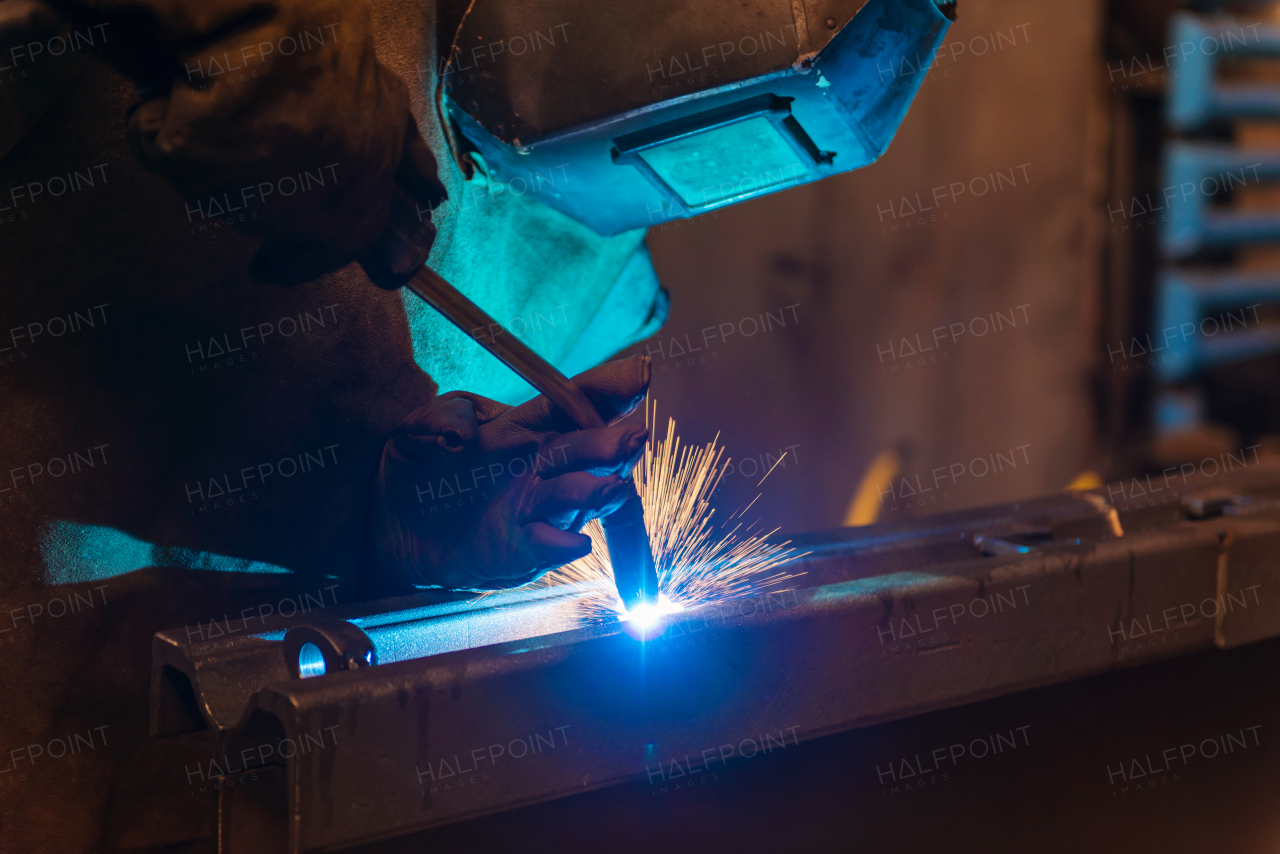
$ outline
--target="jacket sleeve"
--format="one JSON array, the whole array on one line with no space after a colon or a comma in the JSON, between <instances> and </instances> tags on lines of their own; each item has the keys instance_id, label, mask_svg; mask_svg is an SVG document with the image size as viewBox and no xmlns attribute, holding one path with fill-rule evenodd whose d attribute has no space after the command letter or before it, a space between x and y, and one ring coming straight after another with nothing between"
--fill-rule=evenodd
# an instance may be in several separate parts
<instances>
[{"instance_id":1,"label":"jacket sleeve","mask_svg":"<svg viewBox=\"0 0 1280 854\"><path fill-rule=\"evenodd\" d=\"M141 100L128 118L128 136L145 166L168 178L201 218L250 209L257 214L243 229L266 239L253 264L261 277L288 283L303 282L348 264L375 246L389 218L398 184L416 188L415 217L429 230L429 210L445 196L431 155L410 112L407 86L375 57L370 0L53 0L64 15L87 24L110 22L112 34L103 57L134 79ZM416 174L407 182L405 167Z\"/></svg>"}]
</instances>

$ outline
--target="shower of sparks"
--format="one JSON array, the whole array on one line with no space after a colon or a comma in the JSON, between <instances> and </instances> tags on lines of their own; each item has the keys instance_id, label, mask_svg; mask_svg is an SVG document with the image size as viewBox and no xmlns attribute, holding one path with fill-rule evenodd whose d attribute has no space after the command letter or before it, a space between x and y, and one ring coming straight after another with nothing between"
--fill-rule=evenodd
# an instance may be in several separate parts
<instances>
[{"instance_id":1,"label":"shower of sparks","mask_svg":"<svg viewBox=\"0 0 1280 854\"><path fill-rule=\"evenodd\" d=\"M725 534L712 524L715 513L709 502L730 461L717 444L719 435L701 448L682 444L675 432L675 420L668 417L666 438L650 442L633 473L653 551L659 583L659 602L641 614L627 614L617 594L603 528L598 520L589 521L582 531L592 539L592 553L543 577L532 587L543 588L576 583L586 590L575 604L586 623L629 618L643 629L657 621L662 615L706 606L764 591L776 592L779 585L799 576L778 570L783 563L797 556L788 541L776 545L767 539L778 530L753 534L754 523L744 526L742 516L755 502L729 516L727 522L738 520ZM646 404L646 424L652 431L656 423L656 405ZM783 461L779 459L757 486Z\"/></svg>"}]
</instances>

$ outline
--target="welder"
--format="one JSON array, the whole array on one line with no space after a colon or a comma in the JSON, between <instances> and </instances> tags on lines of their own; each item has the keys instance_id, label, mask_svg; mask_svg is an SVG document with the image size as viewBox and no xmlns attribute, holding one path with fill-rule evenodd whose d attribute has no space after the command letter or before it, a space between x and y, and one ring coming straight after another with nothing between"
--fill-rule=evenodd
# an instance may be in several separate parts
<instances>
[{"instance_id":1,"label":"welder","mask_svg":"<svg viewBox=\"0 0 1280 854\"><path fill-rule=\"evenodd\" d=\"M434 240L431 212L447 199L434 157L419 132L405 83L375 57L371 10L362 4L285 2L266 15L258 3L180 4L95 2L49 5L31 0L3 0L5 45L51 45L24 88L11 90L6 131L61 99L75 70L59 49L69 36L97 24L96 54L126 72L136 87L133 102L76 121L92 135L106 134L126 111L128 140L141 163L170 180L182 196L187 219L208 220L215 205L237 228L263 240L250 259L227 227L218 237L224 251L217 268L174 264L158 279L155 264L118 264L120 246L99 228L54 234L49 221L0 234L11 274L3 316L19 322L44 313L26 307L35 295L74 294L78 284L110 280L118 301L104 309L117 329L131 322L118 312L136 279L146 276L177 299L182 290L228 287L227 279L248 280L262 292L323 278L352 292L338 310L352 320L369 311L361 302L385 303L353 261L381 286L394 289L410 278L389 269L409 256L420 267ZM624 478L645 444L644 425L617 425L582 431L540 398L515 409L462 391L436 397L431 379L403 358L393 365L381 353L364 356L400 383L373 406L352 398L339 418L358 422L362 408L377 411L387 445L380 461L366 453L346 464L374 482L367 502L346 482L341 543L329 542L327 560L361 558L366 595L407 591L418 585L472 588L516 585L588 552L591 541L576 530L588 519L618 507L629 485ZM638 358L589 371L578 382L608 422L617 422L642 399L650 379L646 359ZM433 472L508 471L479 485L463 507L432 514L415 487ZM129 255L182 253L128 208L103 196L98 218L136 221ZM152 462L175 444L152 436L149 447L113 448L127 458ZM548 462L533 476L510 476L504 460L530 454ZM56 241L75 240L84 265L49 263ZM180 401L168 401L169 419L149 419L149 431L187 422ZM588 290L605 291L619 276L616 262L587 281ZM133 164L113 162L106 169L108 190L137 177L120 172ZM403 322L381 332L375 319L364 350L403 332ZM301 192L285 192L283 176L320 176ZM4 175L19 190L35 175L25 163ZM155 520L117 526L154 540ZM344 364L332 361L316 368L341 383ZM220 544L209 551L240 554L244 544ZM551 275L546 290L567 290ZM275 559L290 569L307 560ZM14 399L7 415L15 417L22 401ZM9 161L20 160L28 134ZM23 258L22 245L43 249Z\"/></svg>"},{"instance_id":2,"label":"welder","mask_svg":"<svg viewBox=\"0 0 1280 854\"><path fill-rule=\"evenodd\" d=\"M13 63L30 63L31 85L6 91L16 206L29 177L44 177L36 141L21 134L75 86L77 33L96 33L91 47L134 82L134 97L125 105L129 145L147 170L168 179L184 201L183 213L262 239L256 247L222 232L216 267L193 270L191 248L149 229L128 198L106 215L132 226L132 234L57 270L40 241L9 233L25 284L9 307L21 318L28 293L63 293L78 284L152 277L176 315L182 279L188 293L243 283L240 252L253 248L247 269L258 289L298 286L321 277L354 291L366 280L393 291L424 270L437 232L431 216L449 198L435 156L423 138L405 83L376 56L372 10L360 4L291 0L269 4L232 0L197 6L130 0L2 0L3 27ZM660 86L650 65L644 86L620 82L591 99L548 99L516 69L449 76L464 43L485 42L491 62L507 47L495 28L520 23L519 32L542 33L538 15L496 2L435 10L442 18L457 13L456 37L444 51L444 98L424 109L424 122L447 148L446 175L480 164L514 185L520 163L535 170L563 156L582 177L577 186L533 183L532 196L591 227L591 246L576 223L537 231L502 223L521 235L520 255L546 255L538 274L507 286L597 299L644 262L636 226L702 211L870 163L887 146L944 31L951 3L877 1L846 25L858 4L819 25L779 3L749 19L761 32L700 50L706 78L734 84L672 99L667 77L694 64L688 50L659 62ZM392 593L420 586L467 588L515 585L589 551L582 523L636 503L625 476L645 443L643 426L596 426L599 418L569 418L563 401L533 400L514 410L471 392L434 395L431 379L400 357L402 388L377 400L383 419L401 412L379 462L362 456L376 467L359 551L366 593ZM446 513L428 513L416 484L438 472L502 471L505 458L554 447L562 459L531 477L501 479ZM627 415L648 388L648 364L639 358L589 371L577 383L607 424ZM244 545L171 527L162 508L157 518L113 526L155 543L157 526L173 544L238 555ZM651 296L645 321L602 335L593 362L660 322L665 303ZM630 60L619 43L585 56L580 41L558 46L571 63ZM174 264L119 264L119 244L142 243ZM912 85L902 86L900 61L870 67L865 57L875 49L895 60L915 49ZM563 262L575 254L609 261L585 279ZM139 456L164 453L182 432L161 430L160 446L138 445ZM365 285L348 300L348 311L367 311L375 291ZM145 420L156 428L182 415L169 405ZM475 235L452 232L443 262ZM578 277L577 294L550 271L558 266ZM209 465L213 472L257 462L243 458ZM647 24L669 26L669 13L655 7ZM353 519L338 553L350 550L358 526ZM291 570L306 561L275 547ZM420 367L424 336L415 329L414 351ZM80 120L102 135L111 123ZM340 384L336 363L319 369ZM191 462L159 466L169 476ZM569 0L542 16L576 9ZM331 543L319 563L338 558ZM348 501L342 518L366 501ZM473 352L436 362L481 358ZM539 224L565 219L538 213ZM443 103L450 120L433 115Z\"/></svg>"},{"instance_id":3,"label":"welder","mask_svg":"<svg viewBox=\"0 0 1280 854\"><path fill-rule=\"evenodd\" d=\"M677 3L618 4L613 13L651 16L643 24L613 24L589 2L568 17L531 21L524 14L560 14L555 4L321 0L0 0L0 209L0 287L0 330L93 309L97 324L64 337L23 338L0 364L0 472L102 445L107 463L0 492L0 600L12 608L48 599L44 585L102 586L110 605L58 625L59 641L0 665L14 711L0 722L0 748L38 740L57 708L65 729L144 720L150 634L277 598L278 585L338 586L342 600L406 593L418 587L493 588L517 585L590 549L581 524L618 508L635 490L625 477L648 439L643 425L618 422L642 400L650 380L645 357L599 363L657 330L667 306L643 245L643 226L690 215L871 163L891 140L953 12L938 0L872 0L853 26L861 2L831 4L831 17L803 16L804 2L761 3L777 20L740 26L701 14L688 26ZM478 347L489 330L458 331L400 289L427 262L569 374L607 426L585 429ZM34 840L66 833L65 818L82 805L74 791L51 784L26 796ZM464 71L454 56L494 65L543 32L557 40L534 73L510 63ZM322 447L327 464L237 487L234 477ZM116 782L105 753L75 760L76 778L103 794ZM307 311L326 322L298 335L242 335ZM693 40L655 61L641 32L651 25ZM108 743L120 765L146 732ZM608 69L628 53L632 89ZM77 176L75 193L47 189L67 174ZM89 664L67 651L81 648L114 665ZM573 34L586 25L605 27L608 38Z\"/></svg>"}]
</instances>

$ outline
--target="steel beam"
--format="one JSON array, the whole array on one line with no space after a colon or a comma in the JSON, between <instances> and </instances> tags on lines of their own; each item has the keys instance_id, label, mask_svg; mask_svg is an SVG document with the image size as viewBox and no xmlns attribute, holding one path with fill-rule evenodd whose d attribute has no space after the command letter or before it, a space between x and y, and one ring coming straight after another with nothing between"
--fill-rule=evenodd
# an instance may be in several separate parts
<instances>
[{"instance_id":1,"label":"steel beam","mask_svg":"<svg viewBox=\"0 0 1280 854\"><path fill-rule=\"evenodd\" d=\"M308 679L290 679L281 651L282 626L249 637L189 640L181 631L156 635L152 729L176 733L202 725L219 731L219 747L201 780L218 799L220 851L331 851L644 777L660 780L824 735L1214 646L1227 647L1280 634L1280 613L1261 606L1275 592L1280 523L1280 470L1252 465L1247 471L1196 484L1156 477L1110 487L1101 494L1069 494L982 510L810 536L801 545L812 553L788 567L807 573L795 587L675 616L659 638L641 643L615 625L573 626L564 597L547 592L527 602L517 593L492 602L437 604L410 611L408 602L375 603L344 615L371 634L384 664Z\"/></svg>"}]
</instances>

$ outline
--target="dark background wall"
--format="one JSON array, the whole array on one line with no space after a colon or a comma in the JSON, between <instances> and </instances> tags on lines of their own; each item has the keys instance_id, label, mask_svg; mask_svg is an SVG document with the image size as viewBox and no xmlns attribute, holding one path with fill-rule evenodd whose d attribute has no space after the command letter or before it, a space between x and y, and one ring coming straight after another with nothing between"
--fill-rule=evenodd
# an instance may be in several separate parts
<instances>
[{"instance_id":1,"label":"dark background wall","mask_svg":"<svg viewBox=\"0 0 1280 854\"><path fill-rule=\"evenodd\" d=\"M765 484L757 508L762 521L794 532L839 525L863 473L876 454L895 445L905 449L903 474L931 485L930 472L959 463L966 469L936 502L930 494L924 507L885 496L882 518L955 509L1055 491L1095 462L1089 376L1099 355L1093 346L1097 309L1101 181L1105 155L1100 4L975 0L965 3L928 80L885 157L866 169L650 231L649 241L661 279L673 297L667 328L649 344L656 366L652 395L688 440L708 441L717 431L735 459L793 451ZM759 477L728 476L720 497L729 510L754 498ZM937 326L946 340L923 358L902 358L902 338L930 345ZM1013 457L1019 464L982 477L978 458ZM771 330L747 336L767 311ZM681 357L686 337L706 350ZM981 318L1003 327L985 335ZM967 327L951 342L952 323ZM721 324L734 324L735 332L721 337Z\"/></svg>"}]
</instances>

